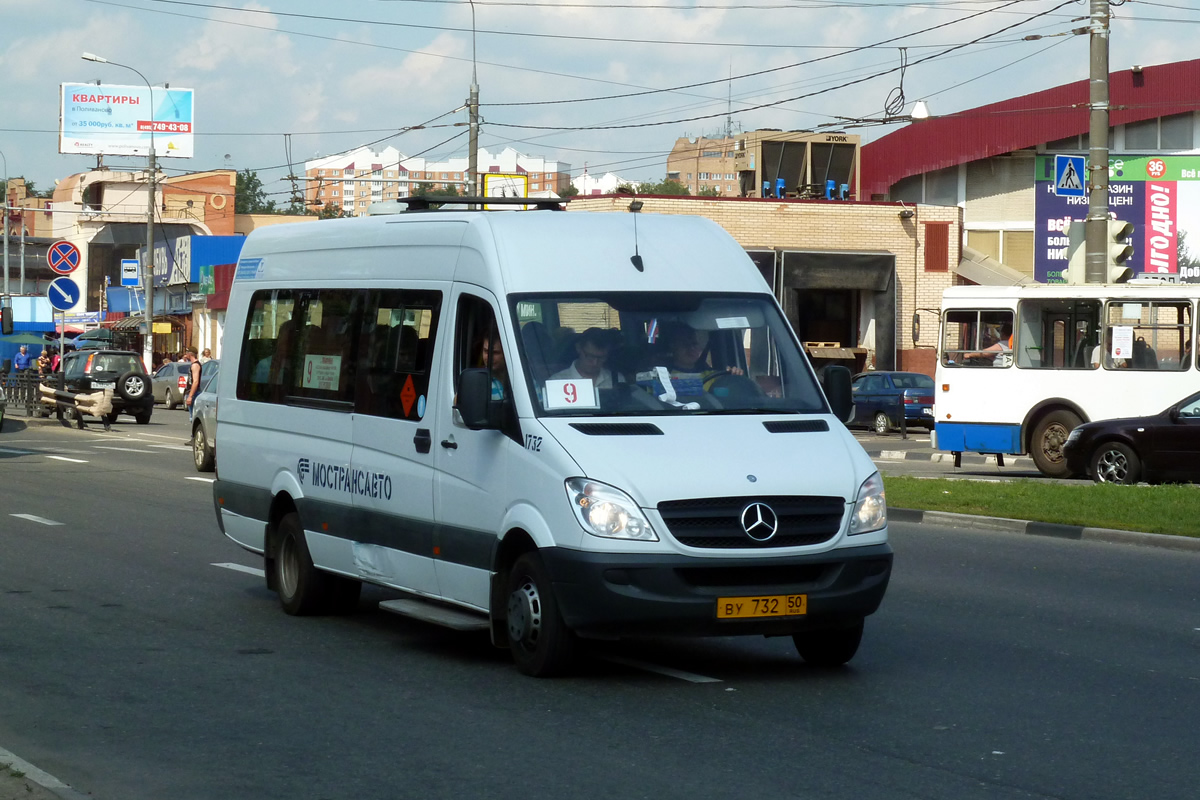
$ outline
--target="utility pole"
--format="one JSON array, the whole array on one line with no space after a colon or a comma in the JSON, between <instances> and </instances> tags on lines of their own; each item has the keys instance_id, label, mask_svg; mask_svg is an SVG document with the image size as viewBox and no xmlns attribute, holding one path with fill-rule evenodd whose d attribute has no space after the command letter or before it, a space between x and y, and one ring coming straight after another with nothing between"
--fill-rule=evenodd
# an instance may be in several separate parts
<instances>
[{"instance_id":1,"label":"utility pole","mask_svg":"<svg viewBox=\"0 0 1200 800\"><path fill-rule=\"evenodd\" d=\"M10 294L9 277L9 211L8 206L9 184L9 179L6 156L0 151L0 160L3 160L5 177L5 191L3 207L3 233L4 237L3 248L3 266L4 270L3 287L3 293L6 297Z\"/></svg>"},{"instance_id":2,"label":"utility pole","mask_svg":"<svg viewBox=\"0 0 1200 800\"><path fill-rule=\"evenodd\" d=\"M150 105L148 116L150 137L148 159L148 206L146 236L146 246L143 262L144 293L146 305L144 311L144 322L146 329L143 350L146 371L153 372L153 329L154 263L153 259L154 223L156 200L156 172L155 133L153 89L150 83L141 72L131 66L114 62L91 53L83 53L81 57L86 60L98 63L105 63L128 69L138 75L147 86Z\"/></svg>"},{"instance_id":3,"label":"utility pole","mask_svg":"<svg viewBox=\"0 0 1200 800\"><path fill-rule=\"evenodd\" d=\"M475 9L473 0L469 0L472 16L472 80L469 89L469 97L467 102L469 115L469 148L467 186L467 193L470 197L479 195L478 177L479 92L476 68L475 37Z\"/></svg>"},{"instance_id":4,"label":"utility pole","mask_svg":"<svg viewBox=\"0 0 1200 800\"><path fill-rule=\"evenodd\" d=\"M1085 235L1085 283L1103 283L1107 280L1108 244L1108 182L1109 81L1109 0L1090 0L1090 65L1089 98L1090 119L1089 132L1089 203Z\"/></svg>"}]
</instances>

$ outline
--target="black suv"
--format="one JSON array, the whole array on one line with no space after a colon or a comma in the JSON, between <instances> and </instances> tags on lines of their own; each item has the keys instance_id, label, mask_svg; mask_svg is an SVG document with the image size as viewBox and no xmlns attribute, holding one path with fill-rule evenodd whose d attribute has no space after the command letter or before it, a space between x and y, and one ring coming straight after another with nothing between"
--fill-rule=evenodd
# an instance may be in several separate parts
<instances>
[{"instance_id":1,"label":"black suv","mask_svg":"<svg viewBox=\"0 0 1200 800\"><path fill-rule=\"evenodd\" d=\"M149 424L154 403L150 376L146 373L140 355L132 351L105 349L88 349L68 353L64 358L65 391L77 393L90 393L109 388L114 390L112 402L113 412L106 417L106 422L111 423L123 412L134 416L138 424Z\"/></svg>"}]
</instances>

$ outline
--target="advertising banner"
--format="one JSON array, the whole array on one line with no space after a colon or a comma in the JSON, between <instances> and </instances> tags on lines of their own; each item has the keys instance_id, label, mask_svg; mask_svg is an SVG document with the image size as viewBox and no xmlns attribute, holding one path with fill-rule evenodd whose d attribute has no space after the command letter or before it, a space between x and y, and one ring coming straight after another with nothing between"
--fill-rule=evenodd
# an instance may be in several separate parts
<instances>
[{"instance_id":1,"label":"advertising banner","mask_svg":"<svg viewBox=\"0 0 1200 800\"><path fill-rule=\"evenodd\" d=\"M1152 277L1171 282L1200 283L1200 156L1133 156L1110 156L1109 163L1109 216L1133 223L1135 229L1131 238L1135 251L1126 263L1137 277ZM1068 230L1071 220L1085 220L1088 209L1088 197L1057 197L1054 192L1054 155L1044 155L1036 158L1035 191L1035 280L1047 283L1062 283L1062 272L1068 265Z\"/></svg>"},{"instance_id":2,"label":"advertising banner","mask_svg":"<svg viewBox=\"0 0 1200 800\"><path fill-rule=\"evenodd\" d=\"M134 86L63 83L60 92L60 152L66 154L133 156L148 156L152 133L157 157L191 158L194 148L193 89L175 88Z\"/></svg>"}]
</instances>

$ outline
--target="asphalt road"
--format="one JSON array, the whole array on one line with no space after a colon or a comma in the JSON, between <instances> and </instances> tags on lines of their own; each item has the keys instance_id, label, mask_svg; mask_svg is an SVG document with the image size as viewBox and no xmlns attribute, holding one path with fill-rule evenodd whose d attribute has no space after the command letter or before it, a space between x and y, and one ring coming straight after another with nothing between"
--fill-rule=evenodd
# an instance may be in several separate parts
<instances>
[{"instance_id":1,"label":"asphalt road","mask_svg":"<svg viewBox=\"0 0 1200 800\"><path fill-rule=\"evenodd\" d=\"M111 433L5 420L0 449L0 746L97 800L137 798L511 798L616 796L626 798L925 798L949 800L1191 798L1200 784L1196 723L1200 712L1200 554L894 523L895 574L884 606L868 623L863 648L848 668L830 672L806 667L782 639L648 640L592 645L572 678L544 681L522 677L484 637L451 632L380 612L374 605L392 594L370 589L353 617L300 619L285 616L257 573L262 563L220 536L213 518L210 485L194 472L186 447L185 413L157 410L149 427L121 421Z\"/></svg>"}]
</instances>

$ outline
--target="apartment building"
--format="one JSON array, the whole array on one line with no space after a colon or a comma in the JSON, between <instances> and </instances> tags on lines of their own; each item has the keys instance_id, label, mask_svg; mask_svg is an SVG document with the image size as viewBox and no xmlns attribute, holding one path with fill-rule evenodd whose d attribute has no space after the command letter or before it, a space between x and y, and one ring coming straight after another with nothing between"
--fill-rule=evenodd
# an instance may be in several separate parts
<instances>
[{"instance_id":1,"label":"apartment building","mask_svg":"<svg viewBox=\"0 0 1200 800\"><path fill-rule=\"evenodd\" d=\"M666 178L686 185L692 195L699 195L703 190L707 193L714 191L721 196L738 196L738 183L734 165L735 138L682 137L676 140L668 157Z\"/></svg>"},{"instance_id":2,"label":"apartment building","mask_svg":"<svg viewBox=\"0 0 1200 800\"><path fill-rule=\"evenodd\" d=\"M366 146L352 151L305 162L305 198L310 207L317 209L330 205L349 215L365 215L371 203L398 199L411 195L420 184L435 190L454 188L463 192L468 182L468 157L454 158L444 161L431 161L421 157L410 157L390 146L377 153ZM570 164L522 154L512 148L494 154L484 149L478 150L478 168L480 172L521 174L527 176L530 196L547 196L561 193L570 183Z\"/></svg>"}]
</instances>

